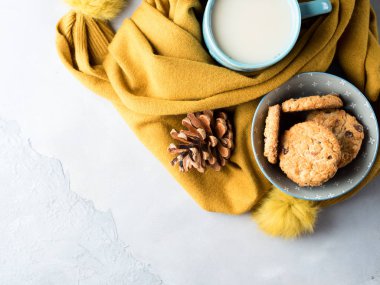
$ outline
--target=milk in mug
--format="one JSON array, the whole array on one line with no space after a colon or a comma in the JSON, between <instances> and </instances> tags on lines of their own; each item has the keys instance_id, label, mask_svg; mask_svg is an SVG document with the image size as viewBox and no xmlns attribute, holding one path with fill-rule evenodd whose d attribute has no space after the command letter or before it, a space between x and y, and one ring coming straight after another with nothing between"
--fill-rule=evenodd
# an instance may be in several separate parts
<instances>
[{"instance_id":1,"label":"milk in mug","mask_svg":"<svg viewBox=\"0 0 380 285\"><path fill-rule=\"evenodd\" d=\"M294 39L294 33L298 32L294 19L297 18L296 12L287 0L216 0L214 6L212 16L212 32L216 42L220 49L229 57L240 62L250 64L258 64L267 62L287 52L292 46Z\"/></svg>"}]
</instances>

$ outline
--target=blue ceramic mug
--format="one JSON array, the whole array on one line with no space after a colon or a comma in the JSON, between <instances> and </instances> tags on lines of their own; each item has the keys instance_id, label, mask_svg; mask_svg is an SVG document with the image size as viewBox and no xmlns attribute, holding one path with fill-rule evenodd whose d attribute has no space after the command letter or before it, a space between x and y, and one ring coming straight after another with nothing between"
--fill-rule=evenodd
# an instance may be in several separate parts
<instances>
[{"instance_id":1,"label":"blue ceramic mug","mask_svg":"<svg viewBox=\"0 0 380 285\"><path fill-rule=\"evenodd\" d=\"M282 49L282 51L269 60L254 64L241 62L228 56L218 45L213 34L212 14L215 3L221 0L209 0L206 6L202 23L203 35L205 43L212 57L223 66L236 71L249 72L260 70L270 66L282 60L293 48L299 36L301 25L301 20L315 16L331 12L332 8L330 0L316 0L302 3L298 3L297 0L287 0L292 10L293 19L292 20L292 30L291 39L286 48Z\"/></svg>"}]
</instances>

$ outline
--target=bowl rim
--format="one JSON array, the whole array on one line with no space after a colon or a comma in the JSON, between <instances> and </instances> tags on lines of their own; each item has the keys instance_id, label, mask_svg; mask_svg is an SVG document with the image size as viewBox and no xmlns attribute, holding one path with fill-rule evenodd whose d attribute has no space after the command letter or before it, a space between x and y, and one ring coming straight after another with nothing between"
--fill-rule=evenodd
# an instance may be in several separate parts
<instances>
[{"instance_id":1,"label":"bowl rim","mask_svg":"<svg viewBox=\"0 0 380 285\"><path fill-rule=\"evenodd\" d=\"M284 193L299 199L311 201L321 201L333 199L337 198L348 193L358 186L368 175L373 166L377 156L379 148L379 140L376 141L375 152L369 164L370 165L364 173L362 177L346 191L337 195L332 197L310 198L304 197L291 192L285 190L271 177L267 173L260 162L258 158L258 154L255 148L254 143L254 125L258 115L258 111L262 104L264 104L265 99L268 95L274 91L274 89L263 96L258 104L254 113L251 125L251 145L256 163L259 167L261 171L264 175L270 182L274 186ZM314 74L321 74L338 79L343 80L347 83L362 96L367 103L369 103L370 109L376 116L375 125L376 130L379 138L379 126L376 114L370 102L366 96L353 84L347 80L343 78L336 75L325 72L302 72L295 75L279 86L282 86L294 78L299 75Z\"/></svg>"}]
</instances>

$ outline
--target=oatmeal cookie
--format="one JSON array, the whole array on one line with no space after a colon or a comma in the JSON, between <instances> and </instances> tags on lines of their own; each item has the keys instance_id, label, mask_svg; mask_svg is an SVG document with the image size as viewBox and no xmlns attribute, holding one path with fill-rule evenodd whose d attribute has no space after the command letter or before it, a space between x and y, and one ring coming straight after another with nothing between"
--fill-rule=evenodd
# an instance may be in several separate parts
<instances>
[{"instance_id":1,"label":"oatmeal cookie","mask_svg":"<svg viewBox=\"0 0 380 285\"><path fill-rule=\"evenodd\" d=\"M364 138L364 131L363 126L359 123L355 117L347 113L343 110L326 110L324 111L315 111L310 113L307 117L307 121L312 121L324 126L331 130L337 138L339 142L341 149L342 154L340 163L338 165L339 168L343 167L350 163L354 159L355 159L359 152Z\"/></svg>"},{"instance_id":2,"label":"oatmeal cookie","mask_svg":"<svg viewBox=\"0 0 380 285\"><path fill-rule=\"evenodd\" d=\"M267 157L268 161L273 164L277 163L278 157L279 130L280 126L280 116L281 108L279 104L269 107L264 132L264 156Z\"/></svg>"},{"instance_id":3,"label":"oatmeal cookie","mask_svg":"<svg viewBox=\"0 0 380 285\"><path fill-rule=\"evenodd\" d=\"M296 124L288 130L283 135L281 143L282 149L279 156L280 160L280 167L290 179L300 186L319 186L333 177L337 171L341 156L341 152L339 143L336 137L329 129L314 122L309 121Z\"/></svg>"},{"instance_id":4,"label":"oatmeal cookie","mask_svg":"<svg viewBox=\"0 0 380 285\"><path fill-rule=\"evenodd\" d=\"M295 99L289 99L282 103L282 112L293 112L313 110L322 109L335 108L339 108L343 106L343 103L339 96L334 94L327 94L329 95L317 96L313 96L303 97Z\"/></svg>"}]
</instances>

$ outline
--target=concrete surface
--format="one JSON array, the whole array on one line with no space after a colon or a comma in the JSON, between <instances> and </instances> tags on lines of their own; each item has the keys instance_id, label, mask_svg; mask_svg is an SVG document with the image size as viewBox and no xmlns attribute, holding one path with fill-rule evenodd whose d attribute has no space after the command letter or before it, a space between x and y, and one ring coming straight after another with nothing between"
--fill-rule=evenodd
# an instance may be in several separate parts
<instances>
[{"instance_id":1,"label":"concrete surface","mask_svg":"<svg viewBox=\"0 0 380 285\"><path fill-rule=\"evenodd\" d=\"M315 234L295 241L286 241L268 237L261 232L247 214L239 217L203 212L165 171L162 167L138 141L109 103L91 93L67 72L57 57L54 44L56 23L68 8L58 1L22 1L3 3L0 13L0 33L4 41L0 48L2 56L0 104L0 188L2 193L0 221L0 284L160 284L192 285L267 284L335 284L339 285L380 284L380 185L380 178L373 182L353 199L325 210L321 213ZM139 0L133 0L123 14L113 23L116 27L138 4ZM27 146L24 138L30 138L31 146L43 155L37 155ZM74 211L68 209L73 202L79 205ZM376 0L376 12L380 15L380 3ZM40 160L45 161L40 168L35 169ZM15 171L23 165L29 166L22 171ZM23 136L13 129L21 127ZM93 200L94 207L84 199ZM60 162L45 157L56 157Z\"/></svg>"}]
</instances>

